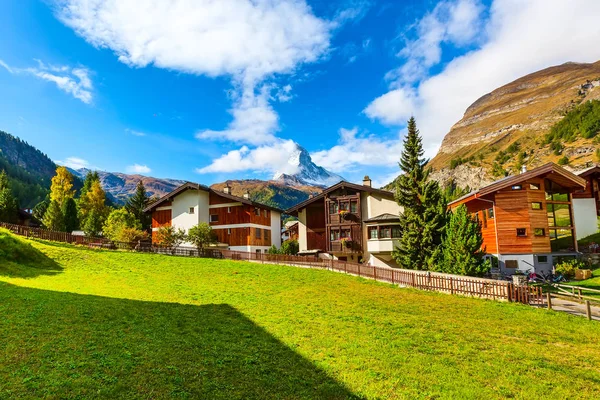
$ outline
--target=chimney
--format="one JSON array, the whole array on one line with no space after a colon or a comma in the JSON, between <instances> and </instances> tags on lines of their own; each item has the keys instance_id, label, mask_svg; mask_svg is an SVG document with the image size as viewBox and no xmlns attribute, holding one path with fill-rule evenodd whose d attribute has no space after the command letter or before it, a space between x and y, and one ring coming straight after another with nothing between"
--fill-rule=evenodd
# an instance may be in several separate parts
<instances>
[{"instance_id":1,"label":"chimney","mask_svg":"<svg viewBox=\"0 0 600 400\"><path fill-rule=\"evenodd\" d=\"M310 199L314 198L314 194L312 193L310 193L308 197Z\"/></svg>"},{"instance_id":2,"label":"chimney","mask_svg":"<svg viewBox=\"0 0 600 400\"><path fill-rule=\"evenodd\" d=\"M227 182L224 188L223 187L223 192L227 194L230 194L231 192L231 188Z\"/></svg>"},{"instance_id":3,"label":"chimney","mask_svg":"<svg viewBox=\"0 0 600 400\"><path fill-rule=\"evenodd\" d=\"M245 199L249 199L250 198L250 194L248 190L246 190L243 195L244 200Z\"/></svg>"},{"instance_id":4,"label":"chimney","mask_svg":"<svg viewBox=\"0 0 600 400\"><path fill-rule=\"evenodd\" d=\"M526 165L523 165L521 168L521 173L523 173L527 172L527 169Z\"/></svg>"},{"instance_id":5,"label":"chimney","mask_svg":"<svg viewBox=\"0 0 600 400\"><path fill-rule=\"evenodd\" d=\"M363 179L363 185L369 187L373 186L372 185L372 182L369 176L367 174Z\"/></svg>"}]
</instances>

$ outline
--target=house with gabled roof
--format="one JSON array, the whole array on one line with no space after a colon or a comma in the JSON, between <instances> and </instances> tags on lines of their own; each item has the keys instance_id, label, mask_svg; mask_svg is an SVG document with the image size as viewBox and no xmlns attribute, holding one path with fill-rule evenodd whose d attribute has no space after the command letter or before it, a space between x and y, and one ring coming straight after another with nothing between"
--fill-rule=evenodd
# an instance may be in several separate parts
<instances>
[{"instance_id":1,"label":"house with gabled roof","mask_svg":"<svg viewBox=\"0 0 600 400\"><path fill-rule=\"evenodd\" d=\"M342 181L326 189L321 193L287 210L286 214L298 217L298 237L300 254L317 254L321 257L364 263L377 266L397 266L392 258L392 253L400 236L398 216L402 210L395 200L393 192L373 188L370 178L366 175L362 185Z\"/></svg>"},{"instance_id":2,"label":"house with gabled roof","mask_svg":"<svg viewBox=\"0 0 600 400\"><path fill-rule=\"evenodd\" d=\"M152 224L153 240L155 240L155 232L166 225L187 230L201 222L209 223L216 235L219 243L226 246L231 250L251 252L266 252L274 244L278 249L281 244L281 209L250 200L248 192L242 197L231 195L231 189L227 184L221 192L197 183L186 182L171 192L150 204L144 211L152 215Z\"/></svg>"},{"instance_id":3,"label":"house with gabled roof","mask_svg":"<svg viewBox=\"0 0 600 400\"><path fill-rule=\"evenodd\" d=\"M490 258L498 263L495 267L506 273L534 270L538 272L550 271L554 263L561 258L577 256L578 252L577 241L577 227L574 217L574 194L586 188L586 180L553 163L549 163L534 169L501 179L449 203L450 210L465 204L468 211L481 222L484 242L483 247ZM594 221L596 216L592 214Z\"/></svg>"}]
</instances>

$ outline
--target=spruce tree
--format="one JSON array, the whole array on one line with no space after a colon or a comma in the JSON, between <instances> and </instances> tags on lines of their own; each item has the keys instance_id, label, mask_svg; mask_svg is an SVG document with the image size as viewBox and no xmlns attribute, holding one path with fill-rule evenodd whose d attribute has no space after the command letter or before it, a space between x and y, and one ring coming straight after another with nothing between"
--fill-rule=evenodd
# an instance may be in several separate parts
<instances>
[{"instance_id":1,"label":"spruce tree","mask_svg":"<svg viewBox=\"0 0 600 400\"><path fill-rule=\"evenodd\" d=\"M0 222L4 222L13 223L17 222L18 216L18 204L17 200L13 196L9 181L5 171L1 171L0 174Z\"/></svg>"},{"instance_id":2,"label":"spruce tree","mask_svg":"<svg viewBox=\"0 0 600 400\"><path fill-rule=\"evenodd\" d=\"M465 205L461 205L450 214L443 243L443 253L442 272L462 275L477 276L481 276L488 272L490 268L489 262L484 261L483 257L486 249L482 249L483 239L481 228L481 223L470 216Z\"/></svg>"},{"instance_id":3,"label":"spruce tree","mask_svg":"<svg viewBox=\"0 0 600 400\"><path fill-rule=\"evenodd\" d=\"M398 246L392 254L394 259L401 268L427 270L437 270L442 257L441 245L447 216L446 203L438 182L428 180L429 170L425 168L427 161L423 158L424 152L421 138L413 116L407 124L408 131L406 136L399 166L403 174L396 180L396 198L398 203L403 209L400 215L400 221L401 235Z\"/></svg>"},{"instance_id":4,"label":"spruce tree","mask_svg":"<svg viewBox=\"0 0 600 400\"><path fill-rule=\"evenodd\" d=\"M57 200L52 200L44 216L43 223L46 228L50 230L57 231L65 231L64 218L61 208Z\"/></svg>"},{"instance_id":5,"label":"spruce tree","mask_svg":"<svg viewBox=\"0 0 600 400\"><path fill-rule=\"evenodd\" d=\"M142 180L140 180L136 187L136 191L132 197L126 202L125 208L132 214L133 214L138 221L141 225L143 230L148 230L151 224L150 215L144 212L144 208L145 209L149 202L149 198Z\"/></svg>"},{"instance_id":6,"label":"spruce tree","mask_svg":"<svg viewBox=\"0 0 600 400\"><path fill-rule=\"evenodd\" d=\"M64 217L64 226L66 232L71 232L79 228L78 212L76 203L73 198L70 198L65 201L62 208L62 212Z\"/></svg>"}]
</instances>

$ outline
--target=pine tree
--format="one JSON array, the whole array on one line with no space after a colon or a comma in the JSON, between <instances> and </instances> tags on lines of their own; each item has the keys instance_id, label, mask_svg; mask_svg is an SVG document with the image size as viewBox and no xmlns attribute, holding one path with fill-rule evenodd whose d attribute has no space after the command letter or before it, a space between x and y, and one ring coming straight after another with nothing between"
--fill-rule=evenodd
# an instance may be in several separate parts
<instances>
[{"instance_id":1,"label":"pine tree","mask_svg":"<svg viewBox=\"0 0 600 400\"><path fill-rule=\"evenodd\" d=\"M446 205L441 189L436 181L428 181L429 171L424 168L427 161L423 158L424 153L421 138L413 116L408 122L408 132L404 142L404 147L399 165L403 174L396 180L396 198L398 203L403 209L400 215L401 236L398 247L393 251L393 257L401 268L434 270L439 269L439 263L442 257L441 246L447 216Z\"/></svg>"},{"instance_id":2,"label":"pine tree","mask_svg":"<svg viewBox=\"0 0 600 400\"><path fill-rule=\"evenodd\" d=\"M103 219L104 219L100 212L92 208L83 224L83 229L86 236L91 237L97 237L102 231Z\"/></svg>"},{"instance_id":3,"label":"pine tree","mask_svg":"<svg viewBox=\"0 0 600 400\"><path fill-rule=\"evenodd\" d=\"M62 208L62 211L64 219L64 227L66 232L71 232L79 228L78 212L76 203L73 198L70 198L65 201Z\"/></svg>"},{"instance_id":4,"label":"pine tree","mask_svg":"<svg viewBox=\"0 0 600 400\"><path fill-rule=\"evenodd\" d=\"M90 210L90 206L88 204L88 198L87 193L91 190L93 182L98 182L100 181L98 173L95 171L91 172L91 171L86 174L80 194L78 202L79 216L79 220L83 222L87 217Z\"/></svg>"},{"instance_id":5,"label":"pine tree","mask_svg":"<svg viewBox=\"0 0 600 400\"><path fill-rule=\"evenodd\" d=\"M481 228L481 223L470 216L465 205L462 205L453 211L450 215L443 243L443 251L442 272L462 275L477 276L481 276L488 272L490 268L490 263L483 260L486 251L482 249L483 239Z\"/></svg>"},{"instance_id":6,"label":"pine tree","mask_svg":"<svg viewBox=\"0 0 600 400\"><path fill-rule=\"evenodd\" d=\"M150 217L147 213L143 212L149 202L149 198L142 180L140 180L137 185L135 194L127 201L125 207L130 213L134 215L136 219L140 222L143 230L149 230L151 222Z\"/></svg>"},{"instance_id":7,"label":"pine tree","mask_svg":"<svg viewBox=\"0 0 600 400\"><path fill-rule=\"evenodd\" d=\"M64 218L61 208L57 200L52 200L44 216L43 223L46 228L50 230L57 231L65 231Z\"/></svg>"},{"instance_id":8,"label":"pine tree","mask_svg":"<svg viewBox=\"0 0 600 400\"><path fill-rule=\"evenodd\" d=\"M13 196L9 181L5 171L1 171L0 174L0 222L16 223L18 216L18 204L17 200Z\"/></svg>"}]
</instances>

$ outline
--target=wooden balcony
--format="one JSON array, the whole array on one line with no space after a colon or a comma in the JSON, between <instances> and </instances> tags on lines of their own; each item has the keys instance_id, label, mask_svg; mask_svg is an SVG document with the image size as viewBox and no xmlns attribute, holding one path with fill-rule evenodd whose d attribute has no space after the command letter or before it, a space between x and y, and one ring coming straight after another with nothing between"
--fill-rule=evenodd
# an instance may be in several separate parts
<instances>
[{"instance_id":1,"label":"wooden balcony","mask_svg":"<svg viewBox=\"0 0 600 400\"><path fill-rule=\"evenodd\" d=\"M344 215L338 214L329 214L328 224L333 225L343 225L357 223L361 222L359 213L348 213Z\"/></svg>"},{"instance_id":2,"label":"wooden balcony","mask_svg":"<svg viewBox=\"0 0 600 400\"><path fill-rule=\"evenodd\" d=\"M346 244L342 245L341 241L334 241L329 243L329 247L328 251L334 253L346 253L350 254L355 253L362 253L361 243L353 241L350 245Z\"/></svg>"}]
</instances>

